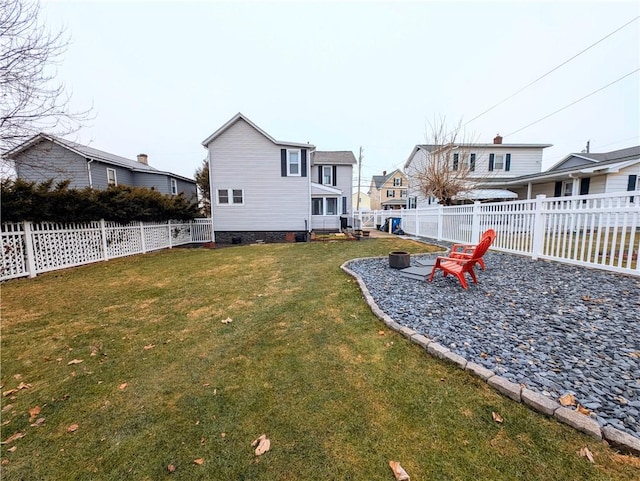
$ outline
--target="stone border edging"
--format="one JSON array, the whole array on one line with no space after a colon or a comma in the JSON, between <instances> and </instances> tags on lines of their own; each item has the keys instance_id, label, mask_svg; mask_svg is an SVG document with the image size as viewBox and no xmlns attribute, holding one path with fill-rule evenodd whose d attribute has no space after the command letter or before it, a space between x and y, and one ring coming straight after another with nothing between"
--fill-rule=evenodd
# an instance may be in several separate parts
<instances>
[{"instance_id":1,"label":"stone border edging","mask_svg":"<svg viewBox=\"0 0 640 481\"><path fill-rule=\"evenodd\" d=\"M388 327L406 337L409 341L418 345L434 357L450 362L486 381L489 385L502 394L516 401L521 402L537 412L553 418L599 440L605 439L611 445L625 452L640 456L640 439L609 425L602 427L593 419L578 412L562 406L554 400L511 381L478 364L468 361L463 357L453 352L448 348L405 326L400 325L379 308L361 277L346 266L351 262L369 258L356 258L343 263L340 267L346 273L355 278L367 303L374 314Z\"/></svg>"}]
</instances>

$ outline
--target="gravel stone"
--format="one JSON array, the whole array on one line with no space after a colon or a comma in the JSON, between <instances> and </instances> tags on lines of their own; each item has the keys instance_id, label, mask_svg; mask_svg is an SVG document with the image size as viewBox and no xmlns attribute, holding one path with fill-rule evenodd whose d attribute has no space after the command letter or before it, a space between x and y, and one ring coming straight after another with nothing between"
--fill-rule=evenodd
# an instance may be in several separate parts
<instances>
[{"instance_id":1,"label":"gravel stone","mask_svg":"<svg viewBox=\"0 0 640 481\"><path fill-rule=\"evenodd\" d=\"M399 329L404 326L433 341L426 350L441 358L445 349L466 359L470 372L477 365L502 377L508 382L525 385L527 389L557 400L564 392L572 391L581 405L588 404L602 426L607 424L638 438L640 431L640 417L631 408L640 409L640 292L640 278L543 260L534 261L526 257L491 251L484 256L486 270L476 269L478 285L469 280L468 289L463 290L454 276L444 277L439 271L431 283L403 277L398 270L389 268L387 257L354 260L346 264L362 281L375 304ZM419 260L435 258L436 254L411 256L413 266Z\"/></svg>"}]
</instances>

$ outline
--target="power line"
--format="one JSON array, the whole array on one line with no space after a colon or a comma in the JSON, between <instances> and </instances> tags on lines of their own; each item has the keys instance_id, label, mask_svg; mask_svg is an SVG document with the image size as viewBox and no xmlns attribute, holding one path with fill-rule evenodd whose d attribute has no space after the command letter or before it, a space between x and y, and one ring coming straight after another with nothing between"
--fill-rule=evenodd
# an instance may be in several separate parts
<instances>
[{"instance_id":1,"label":"power line","mask_svg":"<svg viewBox=\"0 0 640 481\"><path fill-rule=\"evenodd\" d=\"M632 71L612 82L592 92L573 102L533 122L515 131L505 135L502 137L507 137L519 132L527 128L560 112L605 89L631 75L639 71L640 71L640 68L638 68Z\"/></svg>"},{"instance_id":2,"label":"power line","mask_svg":"<svg viewBox=\"0 0 640 481\"><path fill-rule=\"evenodd\" d=\"M463 127L467 125L515 96L560 68L600 43L611 36L624 28L640 18L640 16L637 16L631 20L591 45L581 51L544 74L518 90L509 96L494 105L473 118L465 123Z\"/></svg>"}]
</instances>

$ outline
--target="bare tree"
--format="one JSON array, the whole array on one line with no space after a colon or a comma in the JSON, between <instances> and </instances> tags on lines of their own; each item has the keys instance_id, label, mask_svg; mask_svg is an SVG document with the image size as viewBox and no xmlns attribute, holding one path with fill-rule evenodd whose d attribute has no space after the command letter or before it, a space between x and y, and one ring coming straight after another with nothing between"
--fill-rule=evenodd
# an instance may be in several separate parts
<instances>
[{"instance_id":1,"label":"bare tree","mask_svg":"<svg viewBox=\"0 0 640 481\"><path fill-rule=\"evenodd\" d=\"M64 84L57 81L55 68L68 46L68 40L64 31L50 32L39 20L40 4L29 0L0 0L0 150L3 155L2 160L3 174L8 161L4 154L38 133L43 132L65 135L78 130L82 122L88 119L90 109L82 112L69 112L70 96L66 93Z\"/></svg>"},{"instance_id":2,"label":"bare tree","mask_svg":"<svg viewBox=\"0 0 640 481\"><path fill-rule=\"evenodd\" d=\"M472 141L463 134L461 121L452 128L447 127L444 117L429 124L427 134L428 144L420 146L421 154L415 155L405 172L413 188L424 198L436 197L442 205L452 205L454 196L461 192L473 189L481 180L474 176L477 161L479 161L471 151Z\"/></svg>"},{"instance_id":3,"label":"bare tree","mask_svg":"<svg viewBox=\"0 0 640 481\"><path fill-rule=\"evenodd\" d=\"M200 206L203 214L207 217L211 216L210 180L209 177L209 166L208 159L204 159L200 167L197 168L195 172L195 178L199 192Z\"/></svg>"}]
</instances>

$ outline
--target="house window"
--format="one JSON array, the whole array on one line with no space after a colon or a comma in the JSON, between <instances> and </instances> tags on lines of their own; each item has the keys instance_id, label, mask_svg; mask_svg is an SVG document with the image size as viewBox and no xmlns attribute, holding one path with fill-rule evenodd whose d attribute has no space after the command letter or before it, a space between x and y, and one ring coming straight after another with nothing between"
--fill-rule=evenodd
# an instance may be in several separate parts
<instances>
[{"instance_id":1,"label":"house window","mask_svg":"<svg viewBox=\"0 0 640 481\"><path fill-rule=\"evenodd\" d=\"M337 198L326 198L326 215L337 215L338 212L337 207Z\"/></svg>"},{"instance_id":2,"label":"house window","mask_svg":"<svg viewBox=\"0 0 640 481\"><path fill-rule=\"evenodd\" d=\"M495 155L494 162L494 169L497 170L503 170L504 168L504 155L498 154L499 155Z\"/></svg>"},{"instance_id":3,"label":"house window","mask_svg":"<svg viewBox=\"0 0 640 481\"><path fill-rule=\"evenodd\" d=\"M402 178L394 178L393 181L393 185L396 186L402 186Z\"/></svg>"},{"instance_id":4,"label":"house window","mask_svg":"<svg viewBox=\"0 0 640 481\"><path fill-rule=\"evenodd\" d=\"M417 197L409 197L408 200L408 208L411 209L416 209L417 207Z\"/></svg>"},{"instance_id":5,"label":"house window","mask_svg":"<svg viewBox=\"0 0 640 481\"><path fill-rule=\"evenodd\" d=\"M332 173L333 171L332 166L322 166L322 184L325 185L333 185Z\"/></svg>"},{"instance_id":6,"label":"house window","mask_svg":"<svg viewBox=\"0 0 640 481\"><path fill-rule=\"evenodd\" d=\"M400 197L402 198L407 197L407 191L405 190L400 190Z\"/></svg>"},{"instance_id":7,"label":"house window","mask_svg":"<svg viewBox=\"0 0 640 481\"><path fill-rule=\"evenodd\" d=\"M117 184L116 170L111 168L106 168L107 174L107 183L110 187L111 185L116 186Z\"/></svg>"},{"instance_id":8,"label":"house window","mask_svg":"<svg viewBox=\"0 0 640 481\"><path fill-rule=\"evenodd\" d=\"M476 155L475 153L471 153L470 155L469 166L469 170L473 172L474 170L475 172L476 159Z\"/></svg>"},{"instance_id":9,"label":"house window","mask_svg":"<svg viewBox=\"0 0 640 481\"><path fill-rule=\"evenodd\" d=\"M171 194L173 195L177 195L178 192L177 181L176 179L170 179L171 187Z\"/></svg>"},{"instance_id":10,"label":"house window","mask_svg":"<svg viewBox=\"0 0 640 481\"><path fill-rule=\"evenodd\" d=\"M395 197L395 190L387 190L387 198L391 197L391 198Z\"/></svg>"},{"instance_id":11,"label":"house window","mask_svg":"<svg viewBox=\"0 0 640 481\"><path fill-rule=\"evenodd\" d=\"M289 176L301 176L300 161L300 150L287 150L287 160L288 158L287 165L288 169L287 174Z\"/></svg>"},{"instance_id":12,"label":"house window","mask_svg":"<svg viewBox=\"0 0 640 481\"><path fill-rule=\"evenodd\" d=\"M573 192L573 180L569 180L567 181L563 181L561 195L564 196L571 196Z\"/></svg>"},{"instance_id":13,"label":"house window","mask_svg":"<svg viewBox=\"0 0 640 481\"><path fill-rule=\"evenodd\" d=\"M312 215L323 215L323 199L321 198L313 198L312 201Z\"/></svg>"},{"instance_id":14,"label":"house window","mask_svg":"<svg viewBox=\"0 0 640 481\"><path fill-rule=\"evenodd\" d=\"M244 202L244 194L242 189L218 189L218 197L217 195L218 204L227 205L231 204L236 205L242 205Z\"/></svg>"},{"instance_id":15,"label":"house window","mask_svg":"<svg viewBox=\"0 0 640 481\"><path fill-rule=\"evenodd\" d=\"M452 170L458 170L459 160L459 155L458 153L454 153L453 156L453 161Z\"/></svg>"}]
</instances>

